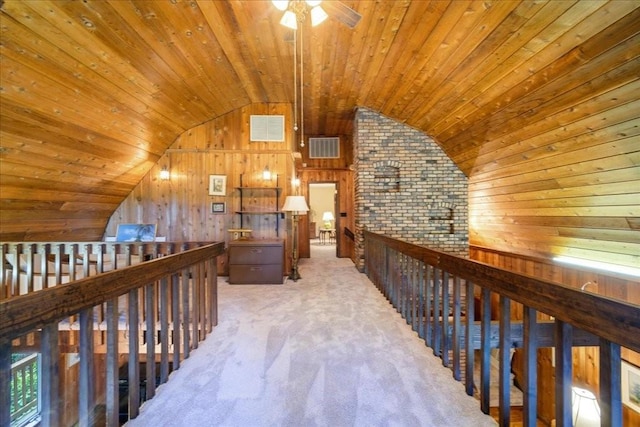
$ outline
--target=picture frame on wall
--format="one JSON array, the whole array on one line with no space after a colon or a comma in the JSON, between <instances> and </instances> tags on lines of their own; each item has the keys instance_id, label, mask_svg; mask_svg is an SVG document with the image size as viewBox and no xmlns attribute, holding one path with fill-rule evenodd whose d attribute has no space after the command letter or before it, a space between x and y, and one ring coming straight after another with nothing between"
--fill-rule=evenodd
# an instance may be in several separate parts
<instances>
[{"instance_id":1,"label":"picture frame on wall","mask_svg":"<svg viewBox=\"0 0 640 427\"><path fill-rule=\"evenodd\" d=\"M209 195L216 196L222 196L226 195L226 175L209 175Z\"/></svg>"},{"instance_id":2,"label":"picture frame on wall","mask_svg":"<svg viewBox=\"0 0 640 427\"><path fill-rule=\"evenodd\" d=\"M156 224L118 224L115 241L120 242L151 242L155 241L156 235Z\"/></svg>"},{"instance_id":3,"label":"picture frame on wall","mask_svg":"<svg viewBox=\"0 0 640 427\"><path fill-rule=\"evenodd\" d=\"M215 214L224 214L226 211L226 204L223 202L212 202L211 207L211 212Z\"/></svg>"},{"instance_id":4,"label":"picture frame on wall","mask_svg":"<svg viewBox=\"0 0 640 427\"><path fill-rule=\"evenodd\" d=\"M640 414L640 367L631 364L625 361L622 361L621 372L621 386L622 403Z\"/></svg>"}]
</instances>

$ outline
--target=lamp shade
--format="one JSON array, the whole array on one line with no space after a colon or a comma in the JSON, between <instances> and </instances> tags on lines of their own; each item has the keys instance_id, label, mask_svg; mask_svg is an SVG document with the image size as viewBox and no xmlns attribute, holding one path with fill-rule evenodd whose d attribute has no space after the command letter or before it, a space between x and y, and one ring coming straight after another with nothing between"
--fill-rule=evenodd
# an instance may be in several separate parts
<instances>
[{"instance_id":1,"label":"lamp shade","mask_svg":"<svg viewBox=\"0 0 640 427\"><path fill-rule=\"evenodd\" d=\"M293 212L297 214L306 214L306 212L310 210L305 200L304 196L287 196L284 204L281 211L289 212Z\"/></svg>"},{"instance_id":2,"label":"lamp shade","mask_svg":"<svg viewBox=\"0 0 640 427\"><path fill-rule=\"evenodd\" d=\"M335 218L332 212L328 211L326 212L324 212L323 215L322 220L325 221L331 221L335 220Z\"/></svg>"}]
</instances>

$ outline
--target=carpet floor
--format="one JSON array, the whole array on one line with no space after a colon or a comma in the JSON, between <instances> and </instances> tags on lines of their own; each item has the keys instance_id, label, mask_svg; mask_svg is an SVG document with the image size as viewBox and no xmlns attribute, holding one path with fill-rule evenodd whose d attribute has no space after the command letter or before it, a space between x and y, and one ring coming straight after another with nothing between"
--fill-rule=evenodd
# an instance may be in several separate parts
<instances>
[{"instance_id":1,"label":"carpet floor","mask_svg":"<svg viewBox=\"0 0 640 427\"><path fill-rule=\"evenodd\" d=\"M453 379L451 371L444 367L364 274L358 273L351 260L335 258L335 245L311 245L311 258L300 261L301 279L296 282L287 279L283 285L229 285L224 277L219 277L219 325L158 391L155 397L144 404L138 417L128 422L126 426L227 426L250 427L273 426L434 426L495 426L496 422L489 416L481 413L478 400L465 394L463 385Z\"/></svg>"}]
</instances>

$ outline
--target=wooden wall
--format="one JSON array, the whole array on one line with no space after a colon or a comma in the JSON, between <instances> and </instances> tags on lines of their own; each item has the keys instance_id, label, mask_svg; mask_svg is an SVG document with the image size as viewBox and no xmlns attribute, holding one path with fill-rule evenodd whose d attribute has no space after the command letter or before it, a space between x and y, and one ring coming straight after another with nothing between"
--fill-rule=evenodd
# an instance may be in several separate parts
<instances>
[{"instance_id":1,"label":"wooden wall","mask_svg":"<svg viewBox=\"0 0 640 427\"><path fill-rule=\"evenodd\" d=\"M253 104L195 127L180 135L158 162L117 209L109 220L105 236L115 236L118 223L143 222L157 223L158 235L174 241L230 241L229 229L240 227L240 216L234 212L240 210L239 185L242 174L243 186L276 187L276 177L269 181L262 181L262 171L266 166L277 178L278 185L281 189L276 203L273 191L256 191L244 194L244 210L272 210L281 208L287 195L292 194L291 181L294 171L294 163L291 150L293 137L290 127L291 109L289 104ZM284 114L287 127L285 142L249 142L249 116L253 114ZM243 227L253 229L253 238L286 238L286 221L274 215L245 216ZM210 196L208 192L209 175L226 175L226 196ZM222 214L212 213L212 202L226 202L226 212ZM160 181L159 174L162 167L167 167L172 175L168 181Z\"/></svg>"},{"instance_id":2,"label":"wooden wall","mask_svg":"<svg viewBox=\"0 0 640 427\"><path fill-rule=\"evenodd\" d=\"M581 270L556 264L544 259L517 255L479 247L472 247L469 252L472 259L520 273L541 278L577 288L585 286L585 290L590 292L640 305L640 281L620 276L607 275L600 272ZM555 416L555 391L554 387L555 375L552 360L552 352L550 348L539 349L538 365L539 411L543 420L550 423ZM573 377L574 385L588 389L599 395L599 350L594 347L575 347L573 351ZM640 414L623 405L624 426L640 425ZM640 354L622 348L622 358L637 366L640 366ZM513 318L522 319L522 309L514 303ZM549 317L539 313L539 319L549 319ZM497 304L497 300L492 303Z\"/></svg>"}]
</instances>

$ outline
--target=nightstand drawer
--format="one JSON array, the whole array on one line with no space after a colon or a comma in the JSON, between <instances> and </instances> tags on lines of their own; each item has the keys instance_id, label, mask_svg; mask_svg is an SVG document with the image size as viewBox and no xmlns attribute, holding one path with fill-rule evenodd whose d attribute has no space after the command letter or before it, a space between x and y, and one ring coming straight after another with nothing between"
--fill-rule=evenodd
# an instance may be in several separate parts
<instances>
[{"instance_id":1,"label":"nightstand drawer","mask_svg":"<svg viewBox=\"0 0 640 427\"><path fill-rule=\"evenodd\" d=\"M278 264L264 265L251 265L237 264L229 266L229 283L236 284L282 284L284 274L282 266L282 263Z\"/></svg>"}]
</instances>

